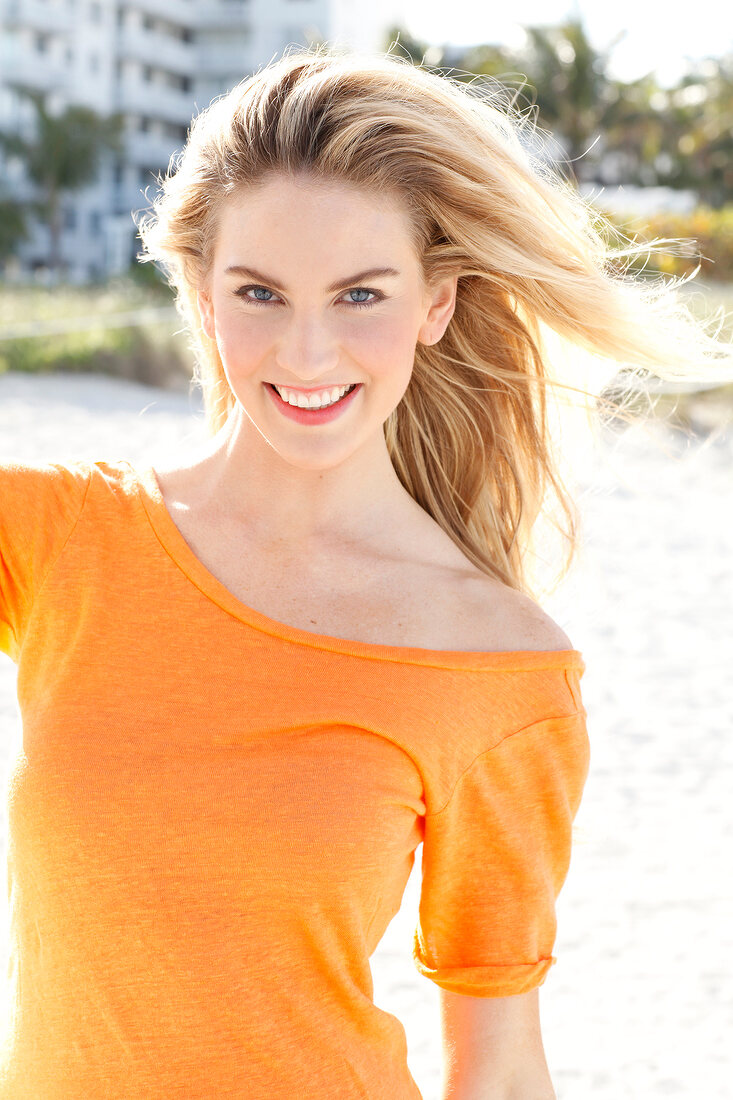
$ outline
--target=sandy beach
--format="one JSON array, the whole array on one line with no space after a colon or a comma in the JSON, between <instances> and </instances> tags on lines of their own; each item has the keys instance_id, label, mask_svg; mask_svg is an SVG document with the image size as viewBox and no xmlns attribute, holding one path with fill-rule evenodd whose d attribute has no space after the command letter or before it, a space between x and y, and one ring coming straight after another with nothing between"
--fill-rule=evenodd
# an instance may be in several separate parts
<instances>
[{"instance_id":1,"label":"sandy beach","mask_svg":"<svg viewBox=\"0 0 733 1100\"><path fill-rule=\"evenodd\" d=\"M582 683L592 755L570 871L558 903L557 961L540 992L544 1044L558 1100L729 1099L733 1094L733 877L730 870L733 836L733 424L710 439L688 439L656 423L645 428L607 434L606 446L584 465L581 496L582 546L577 564L560 591L544 605L583 654L587 667ZM198 398L95 376L30 376L0 375L0 460L126 459L148 461L204 436ZM426 1100L438 1100L441 1057L437 988L418 974L410 957L421 875L418 859L402 905L372 960L376 1003L402 1020L407 1036L410 1068ZM0 657L0 769L5 773L8 756L21 733L15 698L15 666Z\"/></svg>"}]
</instances>

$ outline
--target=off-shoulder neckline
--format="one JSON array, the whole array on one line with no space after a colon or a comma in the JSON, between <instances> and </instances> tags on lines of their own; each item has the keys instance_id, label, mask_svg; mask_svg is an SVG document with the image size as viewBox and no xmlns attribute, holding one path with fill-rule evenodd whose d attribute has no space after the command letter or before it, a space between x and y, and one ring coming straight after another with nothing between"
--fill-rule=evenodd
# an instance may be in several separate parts
<instances>
[{"instance_id":1,"label":"off-shoulder neckline","mask_svg":"<svg viewBox=\"0 0 733 1100\"><path fill-rule=\"evenodd\" d=\"M161 546L176 565L207 599L236 619L261 632L294 644L365 659L474 671L576 669L581 672L586 668L582 653L575 649L551 650L483 651L442 650L371 643L308 631L280 622L246 605L209 571L186 541L169 512L152 465L136 466L123 459L133 473L138 495L153 530Z\"/></svg>"}]
</instances>

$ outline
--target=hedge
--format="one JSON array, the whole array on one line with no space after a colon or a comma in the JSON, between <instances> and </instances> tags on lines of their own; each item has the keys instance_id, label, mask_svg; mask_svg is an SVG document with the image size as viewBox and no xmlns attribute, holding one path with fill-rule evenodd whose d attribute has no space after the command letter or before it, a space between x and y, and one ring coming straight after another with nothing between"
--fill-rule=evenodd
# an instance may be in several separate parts
<instances>
[{"instance_id":1,"label":"hedge","mask_svg":"<svg viewBox=\"0 0 733 1100\"><path fill-rule=\"evenodd\" d=\"M602 215L627 237L639 244L652 242L655 238L683 238L683 242L650 253L645 264L645 257L633 261L628 270L633 272L642 268L675 276L686 276L700 264L699 278L719 282L733 282L733 204L717 209L701 206L688 214L669 212L646 215L619 214L601 210Z\"/></svg>"}]
</instances>

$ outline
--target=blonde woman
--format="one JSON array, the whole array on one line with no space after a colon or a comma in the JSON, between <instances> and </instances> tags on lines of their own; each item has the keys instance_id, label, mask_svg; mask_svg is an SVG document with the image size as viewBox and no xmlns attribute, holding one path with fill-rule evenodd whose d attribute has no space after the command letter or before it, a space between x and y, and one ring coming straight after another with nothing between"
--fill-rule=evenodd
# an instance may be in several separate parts
<instances>
[{"instance_id":1,"label":"blonde woman","mask_svg":"<svg viewBox=\"0 0 733 1100\"><path fill-rule=\"evenodd\" d=\"M399 905L420 843L423 871L414 963L440 989L445 1048L442 1100L544 1100L555 1095L543 1048L537 998L555 960L555 903L569 868L572 828L590 763L580 652L538 603L530 540L553 491L572 522L549 431L546 391L563 385L563 365L550 362L551 333L599 360L630 362L673 376L727 353L667 296L609 269L607 247L573 188L534 159L519 139L521 122L496 90L465 86L392 57L362 58L321 49L290 54L256 73L200 115L141 232L146 251L167 273L196 346L211 442L168 466L136 468L124 460L0 467L0 642L18 663L23 739L10 784L11 1009L0 1077L1 1100L76 1100L80 1097L418 1100L401 1021L374 1005L369 959Z\"/></svg>"}]
</instances>

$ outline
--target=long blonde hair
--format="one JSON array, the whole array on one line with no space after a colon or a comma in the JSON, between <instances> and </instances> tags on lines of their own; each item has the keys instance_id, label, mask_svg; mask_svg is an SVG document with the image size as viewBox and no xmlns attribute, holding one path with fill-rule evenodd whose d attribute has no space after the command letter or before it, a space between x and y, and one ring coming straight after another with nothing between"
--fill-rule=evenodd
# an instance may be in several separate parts
<instances>
[{"instance_id":1,"label":"long blonde hair","mask_svg":"<svg viewBox=\"0 0 733 1100\"><path fill-rule=\"evenodd\" d=\"M439 343L417 346L410 385L384 427L387 447L400 482L481 571L535 597L537 580L529 561L538 518L558 516L568 551L554 582L564 578L574 557L579 527L577 508L563 480L556 420L554 433L550 410L564 407L597 416L607 402L601 391L620 369L672 379L731 378L733 348L708 333L676 296L675 282L628 276L629 258L656 245L615 247L619 234L523 136L537 121L516 109L505 87L487 77L464 82L418 67L392 54L362 56L321 45L293 50L246 79L194 118L185 148L160 182L160 193L138 226L144 249L138 259L158 262L175 291L178 309L190 333L210 432L217 433L234 405L216 344L203 331L195 294L210 272L220 204L235 190L257 183L274 170L342 181L402 200L426 284L458 275L456 311ZM612 414L623 415L624 403L616 398Z\"/></svg>"}]
</instances>

